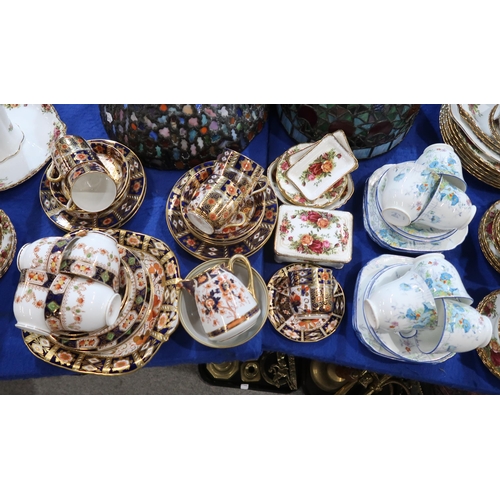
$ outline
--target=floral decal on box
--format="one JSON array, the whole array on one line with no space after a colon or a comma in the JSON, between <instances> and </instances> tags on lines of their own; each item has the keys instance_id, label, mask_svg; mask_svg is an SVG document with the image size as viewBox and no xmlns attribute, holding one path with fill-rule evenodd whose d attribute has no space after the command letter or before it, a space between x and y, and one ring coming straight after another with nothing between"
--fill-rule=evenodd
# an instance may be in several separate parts
<instances>
[{"instance_id":1,"label":"floral decal on box","mask_svg":"<svg viewBox=\"0 0 500 500\"><path fill-rule=\"evenodd\" d=\"M335 158L339 159L343 156L333 149L324 153L314 160L305 171L301 174L299 178L303 186L310 182L311 182L317 187L323 179L330 176L336 165Z\"/></svg>"}]
</instances>

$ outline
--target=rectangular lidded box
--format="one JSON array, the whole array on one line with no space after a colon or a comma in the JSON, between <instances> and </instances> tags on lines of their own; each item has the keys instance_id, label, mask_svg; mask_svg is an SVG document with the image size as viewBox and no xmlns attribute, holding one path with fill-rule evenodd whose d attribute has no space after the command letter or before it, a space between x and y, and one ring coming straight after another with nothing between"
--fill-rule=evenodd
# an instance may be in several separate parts
<instances>
[{"instance_id":1,"label":"rectangular lidded box","mask_svg":"<svg viewBox=\"0 0 500 500\"><path fill-rule=\"evenodd\" d=\"M289 205L284 204L279 207L274 246L275 258L276 262L310 262L321 265L337 268L341 268L352 259L352 240L353 218L351 213L338 210L327 210Z\"/></svg>"}]
</instances>

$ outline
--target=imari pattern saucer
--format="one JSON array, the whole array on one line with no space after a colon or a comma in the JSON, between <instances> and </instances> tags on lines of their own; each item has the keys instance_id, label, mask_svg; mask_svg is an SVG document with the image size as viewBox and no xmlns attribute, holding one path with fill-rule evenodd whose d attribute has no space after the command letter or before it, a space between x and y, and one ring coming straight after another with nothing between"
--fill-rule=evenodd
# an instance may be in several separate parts
<instances>
[{"instance_id":1,"label":"imari pattern saucer","mask_svg":"<svg viewBox=\"0 0 500 500\"><path fill-rule=\"evenodd\" d=\"M101 375L119 375L129 373L146 365L162 345L176 329L179 323L178 304L178 292L176 285L181 279L177 259L168 246L163 242L151 236L124 230L107 230L105 232L116 238L119 244L137 256L147 273L152 305L147 311L144 321L127 336L126 341L99 352L70 349L62 346L51 338L23 331L23 340L30 351L38 358L50 364L79 373L89 373Z\"/></svg>"},{"instance_id":2,"label":"imari pattern saucer","mask_svg":"<svg viewBox=\"0 0 500 500\"><path fill-rule=\"evenodd\" d=\"M490 318L493 328L492 338L488 346L482 348L478 348L477 352L481 360L491 373L500 379L500 341L499 332L500 298L500 290L495 290L482 299L476 308L478 312Z\"/></svg>"},{"instance_id":3,"label":"imari pattern saucer","mask_svg":"<svg viewBox=\"0 0 500 500\"><path fill-rule=\"evenodd\" d=\"M115 173L119 171L128 171L128 182L123 191L122 196L117 198L110 208L100 212L92 213L71 210L66 207L68 201L58 183L49 183L45 171L40 184L40 201L45 214L60 228L68 232L82 228L118 228L122 226L135 215L144 201L147 185L146 175L142 164L134 152L122 144L114 141L96 139L87 141L105 165L111 164ZM117 154L107 154L110 148L114 149ZM123 157L126 165L122 165L121 157Z\"/></svg>"},{"instance_id":4,"label":"imari pattern saucer","mask_svg":"<svg viewBox=\"0 0 500 500\"><path fill-rule=\"evenodd\" d=\"M345 313L345 293L339 283L335 280L334 303L333 311L321 318L307 319L300 319L295 316L290 303L289 283L288 272L309 267L319 267L312 264L292 264L278 270L271 278L267 285L269 297L269 319L273 327L282 335L290 340L303 343L317 342L330 336L336 331Z\"/></svg>"},{"instance_id":5,"label":"imari pattern saucer","mask_svg":"<svg viewBox=\"0 0 500 500\"><path fill-rule=\"evenodd\" d=\"M186 186L190 184L193 178L201 169L210 172L214 162L205 162L186 172L174 185L167 199L166 210L166 221L171 234L180 247L192 255L203 261L220 258L229 258L236 254L250 256L262 248L271 236L277 221L278 201L272 188L268 187L262 197L254 197L259 204L249 224L249 230L245 232L245 227L239 229L238 233L241 237L234 241L231 235L220 234L221 242L216 242L207 236L202 236L200 232L194 232L191 226L187 225L183 209L182 197ZM260 219L262 209L263 216L259 225L254 222L255 218Z\"/></svg>"},{"instance_id":6,"label":"imari pattern saucer","mask_svg":"<svg viewBox=\"0 0 500 500\"><path fill-rule=\"evenodd\" d=\"M8 116L12 123L20 128L24 135L24 139L18 152L2 163L0 171L0 191L12 188L28 180L40 170L50 159L50 149L52 142L62 135L66 134L66 124L62 122L55 108L49 104L3 104Z\"/></svg>"},{"instance_id":7,"label":"imari pattern saucer","mask_svg":"<svg viewBox=\"0 0 500 500\"><path fill-rule=\"evenodd\" d=\"M17 236L13 225L9 218L4 211L0 209L0 278L4 275L9 268L13 260L17 246Z\"/></svg>"}]
</instances>

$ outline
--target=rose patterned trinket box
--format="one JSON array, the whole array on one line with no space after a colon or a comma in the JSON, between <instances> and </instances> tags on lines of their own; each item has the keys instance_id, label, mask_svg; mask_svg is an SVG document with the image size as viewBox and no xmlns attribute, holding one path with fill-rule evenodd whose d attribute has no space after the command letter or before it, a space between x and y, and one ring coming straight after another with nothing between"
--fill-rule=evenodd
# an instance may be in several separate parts
<instances>
[{"instance_id":1,"label":"rose patterned trinket box","mask_svg":"<svg viewBox=\"0 0 500 500\"><path fill-rule=\"evenodd\" d=\"M342 211L313 209L285 204L279 207L278 217L274 248L276 261L280 263L285 262L310 262L339 269L352 260L352 238L353 218L351 213Z\"/></svg>"},{"instance_id":2,"label":"rose patterned trinket box","mask_svg":"<svg viewBox=\"0 0 500 500\"><path fill-rule=\"evenodd\" d=\"M358 167L358 161L350 149L344 148L333 134L328 134L311 148L291 167L287 174L288 178L296 187L309 201L313 201L319 198L335 185L336 182Z\"/></svg>"}]
</instances>

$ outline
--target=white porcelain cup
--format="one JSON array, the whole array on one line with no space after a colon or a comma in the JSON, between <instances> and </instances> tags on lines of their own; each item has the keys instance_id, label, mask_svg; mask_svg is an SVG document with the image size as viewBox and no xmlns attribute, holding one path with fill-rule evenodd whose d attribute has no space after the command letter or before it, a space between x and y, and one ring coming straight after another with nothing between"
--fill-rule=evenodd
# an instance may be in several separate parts
<instances>
[{"instance_id":1,"label":"white porcelain cup","mask_svg":"<svg viewBox=\"0 0 500 500\"><path fill-rule=\"evenodd\" d=\"M423 208L418 218L413 221L417 225L429 227L441 230L463 229L471 222L477 210L466 193L449 182L447 178L443 176L427 206Z\"/></svg>"},{"instance_id":2,"label":"white porcelain cup","mask_svg":"<svg viewBox=\"0 0 500 500\"><path fill-rule=\"evenodd\" d=\"M11 121L4 106L0 104L0 163L15 155L19 151L24 138L24 134L17 124L11 122Z\"/></svg>"},{"instance_id":3,"label":"white porcelain cup","mask_svg":"<svg viewBox=\"0 0 500 500\"><path fill-rule=\"evenodd\" d=\"M461 353L471 351L488 345L492 337L492 323L488 317L480 314L475 308L453 299L444 298L435 300L439 319L437 327L433 330L423 329L418 330L415 336L415 341L420 351L427 354L448 352Z\"/></svg>"},{"instance_id":4,"label":"white porcelain cup","mask_svg":"<svg viewBox=\"0 0 500 500\"><path fill-rule=\"evenodd\" d=\"M405 162L392 165L383 174L377 187L377 196L383 219L392 225L404 227L412 223L420 214L431 198L440 180L439 175L414 162Z\"/></svg>"},{"instance_id":5,"label":"white porcelain cup","mask_svg":"<svg viewBox=\"0 0 500 500\"><path fill-rule=\"evenodd\" d=\"M379 286L375 284L363 304L365 316L370 326L377 332L399 332L404 335L409 334L420 328L434 328L437 324L437 315L435 301L430 290L421 276L414 271L410 270L397 279L384 283Z\"/></svg>"},{"instance_id":6,"label":"white porcelain cup","mask_svg":"<svg viewBox=\"0 0 500 500\"><path fill-rule=\"evenodd\" d=\"M77 237L62 237L52 236L42 238L30 243L25 244L18 252L17 261L17 266L19 270L30 269L46 271L50 273L55 274L59 272L60 265L63 251L76 241Z\"/></svg>"},{"instance_id":7,"label":"white porcelain cup","mask_svg":"<svg viewBox=\"0 0 500 500\"><path fill-rule=\"evenodd\" d=\"M426 167L437 174L443 174L448 178L449 182L465 192L467 188L463 175L462 164L460 158L456 153L451 145L444 143L436 143L428 146L416 161L416 163Z\"/></svg>"},{"instance_id":8,"label":"white porcelain cup","mask_svg":"<svg viewBox=\"0 0 500 500\"><path fill-rule=\"evenodd\" d=\"M89 231L78 238L78 240L65 251L63 253L60 265L60 272L66 274L71 274L91 279L105 284L111 287L114 291L118 291L119 287L119 273L121 262L118 248L118 244L115 238L105 233L96 231Z\"/></svg>"},{"instance_id":9,"label":"white porcelain cup","mask_svg":"<svg viewBox=\"0 0 500 500\"><path fill-rule=\"evenodd\" d=\"M448 297L458 301L463 302L469 305L473 304L473 298L467 293L460 276L457 270L450 262L446 260L443 254L437 253L428 253L415 258L412 269L422 277L431 291L435 299Z\"/></svg>"}]
</instances>

